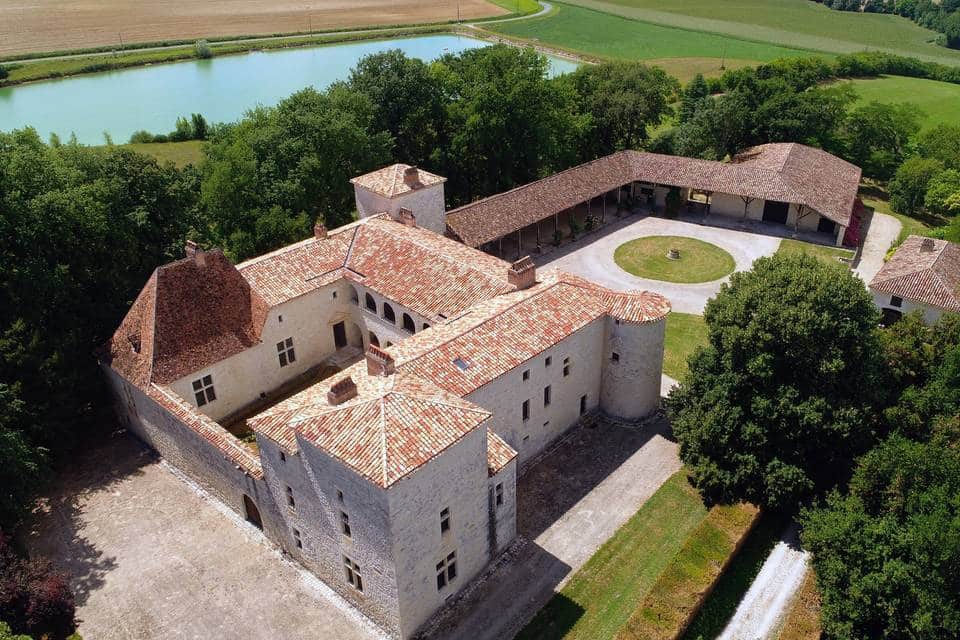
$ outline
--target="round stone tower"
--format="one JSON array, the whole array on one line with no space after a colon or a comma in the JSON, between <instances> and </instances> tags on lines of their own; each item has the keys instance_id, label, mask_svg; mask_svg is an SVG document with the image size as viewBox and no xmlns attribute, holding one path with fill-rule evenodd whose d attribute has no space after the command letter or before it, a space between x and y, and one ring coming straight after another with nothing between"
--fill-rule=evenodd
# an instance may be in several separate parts
<instances>
[{"instance_id":1,"label":"round stone tower","mask_svg":"<svg viewBox=\"0 0 960 640\"><path fill-rule=\"evenodd\" d=\"M665 321L671 307L669 302L664 296L650 292L617 293L612 298L611 306L607 321L601 397L601 409L609 415L630 420L639 419L651 413L659 406L665 333Z\"/></svg>"}]
</instances>

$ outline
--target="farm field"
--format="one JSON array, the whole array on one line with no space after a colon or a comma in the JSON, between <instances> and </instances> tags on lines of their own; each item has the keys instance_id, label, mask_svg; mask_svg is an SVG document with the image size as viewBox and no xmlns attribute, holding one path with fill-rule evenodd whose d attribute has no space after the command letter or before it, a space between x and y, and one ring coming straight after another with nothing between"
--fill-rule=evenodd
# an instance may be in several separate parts
<instances>
[{"instance_id":1,"label":"farm field","mask_svg":"<svg viewBox=\"0 0 960 640\"><path fill-rule=\"evenodd\" d=\"M808 51L710 34L693 32L683 29L662 26L566 4L555 4L555 9L550 15L523 20L488 25L486 29L508 36L512 36L588 55L610 58L647 60L665 67L667 71L682 80L688 79L698 72L720 72L719 61L726 58L727 67L740 66L787 56L810 55Z\"/></svg>"},{"instance_id":2,"label":"farm field","mask_svg":"<svg viewBox=\"0 0 960 640\"><path fill-rule=\"evenodd\" d=\"M136 152L155 157L160 163L171 162L179 169L189 164L198 165L202 159L202 141L191 141L159 143L138 143L121 145Z\"/></svg>"},{"instance_id":3,"label":"farm field","mask_svg":"<svg viewBox=\"0 0 960 640\"><path fill-rule=\"evenodd\" d=\"M652 23L776 44L782 46L838 53L847 53L869 49L880 49L894 53L956 65L960 64L960 50L952 50L935 44L936 32L922 28L906 18L881 14L834 11L810 0L670 0L568 0L574 4Z\"/></svg>"},{"instance_id":4,"label":"farm field","mask_svg":"<svg viewBox=\"0 0 960 640\"><path fill-rule=\"evenodd\" d=\"M930 80L897 76L885 76L875 79L859 79L851 81L859 97L858 104L873 101L888 103L908 102L917 106L922 111L921 125L924 129L947 123L954 124L960 121L960 85Z\"/></svg>"},{"instance_id":5,"label":"farm field","mask_svg":"<svg viewBox=\"0 0 960 640\"><path fill-rule=\"evenodd\" d=\"M254 0L209 0L199 3L188 0L158 0L151 2L139 2L135 0L90 0L81 3L68 0L8 0L0 4L0 55L87 48L125 43L246 35L265 35L351 27L453 21L460 17L465 19L502 15L510 11L485 0L438 0L428 3L411 0L313 0L306 2L281 0L265 3Z\"/></svg>"}]
</instances>

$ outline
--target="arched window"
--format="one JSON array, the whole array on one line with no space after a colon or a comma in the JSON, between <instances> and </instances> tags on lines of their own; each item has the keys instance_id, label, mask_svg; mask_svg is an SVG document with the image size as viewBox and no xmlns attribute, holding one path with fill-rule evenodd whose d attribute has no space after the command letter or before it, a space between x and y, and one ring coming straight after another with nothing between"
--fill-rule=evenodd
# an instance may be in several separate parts
<instances>
[{"instance_id":1,"label":"arched window","mask_svg":"<svg viewBox=\"0 0 960 640\"><path fill-rule=\"evenodd\" d=\"M380 346L380 342L377 336L373 332L369 332L369 343L370 345L379 347Z\"/></svg>"},{"instance_id":2,"label":"arched window","mask_svg":"<svg viewBox=\"0 0 960 640\"><path fill-rule=\"evenodd\" d=\"M382 314L383 318L394 324L396 323L396 318L395 313L393 309L386 301L383 305L383 312Z\"/></svg>"},{"instance_id":3,"label":"arched window","mask_svg":"<svg viewBox=\"0 0 960 640\"><path fill-rule=\"evenodd\" d=\"M423 323L422 330L426 330L426 329L430 328L430 324L426 323Z\"/></svg>"},{"instance_id":4,"label":"arched window","mask_svg":"<svg viewBox=\"0 0 960 640\"><path fill-rule=\"evenodd\" d=\"M355 305L359 306L359 293L355 287L351 286L351 302Z\"/></svg>"},{"instance_id":5,"label":"arched window","mask_svg":"<svg viewBox=\"0 0 960 640\"><path fill-rule=\"evenodd\" d=\"M375 300L371 294L367 293L365 295L365 304L367 309L376 313L377 309L377 305Z\"/></svg>"},{"instance_id":6,"label":"arched window","mask_svg":"<svg viewBox=\"0 0 960 640\"><path fill-rule=\"evenodd\" d=\"M415 325L413 320L408 314L404 313L402 318L403 324L403 329L410 333L415 333L416 331Z\"/></svg>"}]
</instances>

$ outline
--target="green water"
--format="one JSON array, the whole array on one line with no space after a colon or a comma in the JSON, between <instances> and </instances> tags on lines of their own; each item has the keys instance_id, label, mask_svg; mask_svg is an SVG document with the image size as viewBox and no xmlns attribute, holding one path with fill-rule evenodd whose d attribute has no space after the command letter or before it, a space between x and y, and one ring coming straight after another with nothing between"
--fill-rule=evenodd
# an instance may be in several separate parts
<instances>
[{"instance_id":1,"label":"green water","mask_svg":"<svg viewBox=\"0 0 960 640\"><path fill-rule=\"evenodd\" d=\"M432 60L446 54L487 46L485 41L454 35L437 35L402 39L371 41L253 53L135 68L48 81L0 89L0 132L32 125L45 140L53 132L66 141L72 133L83 144L103 144L107 132L116 143L125 143L133 132L143 129L156 134L173 130L177 117L201 112L210 123L235 121L247 110L258 105L271 105L294 92L310 85L322 89L337 80L345 79L361 56L399 48L411 57ZM574 70L575 63L552 57L550 73L554 75Z\"/></svg>"}]
</instances>

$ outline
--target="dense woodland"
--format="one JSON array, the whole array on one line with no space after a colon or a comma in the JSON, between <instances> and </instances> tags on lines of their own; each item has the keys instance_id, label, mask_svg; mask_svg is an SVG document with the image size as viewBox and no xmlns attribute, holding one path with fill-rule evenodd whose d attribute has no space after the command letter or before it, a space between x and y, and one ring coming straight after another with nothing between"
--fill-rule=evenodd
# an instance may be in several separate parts
<instances>
[{"instance_id":1,"label":"dense woodland","mask_svg":"<svg viewBox=\"0 0 960 640\"><path fill-rule=\"evenodd\" d=\"M315 219L335 227L351 219L354 204L349 178L396 161L408 162L445 176L448 205L455 205L510 188L619 149L639 148L721 159L748 145L774 141L797 141L820 146L862 165L869 177L893 182L911 206L955 213L960 127L938 130L936 146L918 132L916 116L906 107L874 103L855 108L850 90L824 81L899 68L922 78L945 72L943 67L875 54L781 61L725 74L720 80L697 79L684 88L661 70L636 63L605 63L553 79L546 78L546 60L532 51L500 46L469 51L428 64L393 51L363 59L347 80L322 91L307 88L271 107L257 108L235 123L209 125L196 118L178 125L179 135L207 138L202 163L180 169L114 145L98 148L41 139L30 129L0 134L0 404L0 529L16 530L38 491L83 447L93 446L115 426L94 354L114 330L154 267L180 257L186 238L221 248L237 261L308 236ZM815 396L809 379L799 383L790 407L758 407L739 389L716 390L732 420L751 410L760 431L773 433L786 423L792 427L742 453L752 472L732 481L720 463L712 471L707 439L696 450L695 420L684 418L683 394L674 399L678 432L684 436L685 456L702 491L717 501L744 497L785 510L796 509L836 489L823 510L847 508L845 488L855 460L883 438L900 434L921 446L938 446L930 407L943 405L930 384L956 385L955 370L939 373L951 358L925 345L934 340L920 329L896 339L917 341L924 359L894 387L879 372L897 342L874 329L879 319L858 281L831 280L814 265L770 266L767 270L811 271L810 281L772 283L769 274L735 276L733 291L750 291L758 304L771 305L762 287L795 287L803 314L792 320L820 323L827 339L806 338L803 365L834 381ZM798 336L785 326L765 352L748 338L755 307L749 296L733 304L728 292L707 310L712 346L698 356L686 388L707 391L713 384L766 384L771 393L779 389L768 376L782 367L795 374L805 369L788 361L768 362L769 354ZM14 632L34 631L20 610L33 600L28 589L9 602L0 597L0 619L17 623ZM731 363L764 365L739 381L722 374ZM903 388L899 396L885 395L880 406L870 393ZM775 445L789 446L794 459L776 459ZM731 361L718 350L734 344L741 352ZM955 223L939 233L959 240L960 228ZM829 459L821 459L824 442L831 442Z\"/></svg>"}]
</instances>

